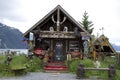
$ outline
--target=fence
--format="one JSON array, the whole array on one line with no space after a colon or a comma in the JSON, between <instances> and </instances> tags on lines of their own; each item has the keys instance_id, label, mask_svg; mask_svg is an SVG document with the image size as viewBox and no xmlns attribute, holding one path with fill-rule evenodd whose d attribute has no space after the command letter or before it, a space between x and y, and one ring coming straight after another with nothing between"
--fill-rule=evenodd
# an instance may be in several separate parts
<instances>
[{"instance_id":1,"label":"fence","mask_svg":"<svg viewBox=\"0 0 120 80\"><path fill-rule=\"evenodd\" d=\"M77 71L76 75L77 73L77 78L85 78L85 74L86 70L92 70L96 71L94 70L101 71L108 71L108 76L109 80L114 80L114 79L116 72L114 65L111 65L107 68L85 68L83 64L79 64L78 67Z\"/></svg>"}]
</instances>

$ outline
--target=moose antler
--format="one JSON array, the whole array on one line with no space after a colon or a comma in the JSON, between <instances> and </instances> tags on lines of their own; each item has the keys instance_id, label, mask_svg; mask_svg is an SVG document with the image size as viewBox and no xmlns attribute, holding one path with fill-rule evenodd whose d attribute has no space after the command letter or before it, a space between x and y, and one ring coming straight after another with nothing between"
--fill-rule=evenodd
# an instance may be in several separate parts
<instances>
[{"instance_id":1,"label":"moose antler","mask_svg":"<svg viewBox=\"0 0 120 80\"><path fill-rule=\"evenodd\" d=\"M63 21L59 22L58 21L59 24L63 24L65 22L66 18L64 15ZM55 22L54 15L52 15L52 20L55 24L56 23L58 22L56 20ZM60 25L58 25L58 26L59 26Z\"/></svg>"},{"instance_id":2,"label":"moose antler","mask_svg":"<svg viewBox=\"0 0 120 80\"><path fill-rule=\"evenodd\" d=\"M55 21L54 16L53 14L52 16L52 20L57 26L57 31L59 31L60 25L61 24L63 24L65 22L66 18L64 15L63 21L60 22L60 12L58 8L57 15L57 21Z\"/></svg>"}]
</instances>

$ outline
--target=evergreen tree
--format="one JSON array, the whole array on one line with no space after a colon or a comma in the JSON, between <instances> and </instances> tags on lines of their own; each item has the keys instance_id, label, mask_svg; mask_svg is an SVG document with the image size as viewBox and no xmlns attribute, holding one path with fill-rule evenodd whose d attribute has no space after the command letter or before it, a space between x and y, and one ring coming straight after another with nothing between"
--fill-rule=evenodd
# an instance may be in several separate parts
<instances>
[{"instance_id":1,"label":"evergreen tree","mask_svg":"<svg viewBox=\"0 0 120 80\"><path fill-rule=\"evenodd\" d=\"M83 15L82 22L82 24L85 30L87 30L91 35L92 33L94 28L91 27L94 25L93 22L88 20L89 17L87 12L85 11Z\"/></svg>"}]
</instances>

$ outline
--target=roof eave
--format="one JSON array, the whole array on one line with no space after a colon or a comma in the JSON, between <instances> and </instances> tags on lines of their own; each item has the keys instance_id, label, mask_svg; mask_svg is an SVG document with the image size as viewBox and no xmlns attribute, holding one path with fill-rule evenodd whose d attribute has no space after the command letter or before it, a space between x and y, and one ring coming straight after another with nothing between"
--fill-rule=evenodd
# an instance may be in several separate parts
<instances>
[{"instance_id":1,"label":"roof eave","mask_svg":"<svg viewBox=\"0 0 120 80\"><path fill-rule=\"evenodd\" d=\"M27 34L31 31L42 22L53 13L55 12L53 11L55 11L61 6L59 5L56 7L46 15L34 25L28 30L23 34L23 36L27 36Z\"/></svg>"},{"instance_id":2,"label":"roof eave","mask_svg":"<svg viewBox=\"0 0 120 80\"><path fill-rule=\"evenodd\" d=\"M48 17L52 14L58 9L59 9L66 15L67 15L70 20L72 20L72 22L73 22L80 28L85 32L91 37L91 34L86 31L83 27L82 24L79 23L66 12L59 4L57 7L56 7L45 16L34 25L22 35L25 36L23 37L27 36L30 31L31 31L40 24L42 23L40 22L42 22Z\"/></svg>"}]
</instances>

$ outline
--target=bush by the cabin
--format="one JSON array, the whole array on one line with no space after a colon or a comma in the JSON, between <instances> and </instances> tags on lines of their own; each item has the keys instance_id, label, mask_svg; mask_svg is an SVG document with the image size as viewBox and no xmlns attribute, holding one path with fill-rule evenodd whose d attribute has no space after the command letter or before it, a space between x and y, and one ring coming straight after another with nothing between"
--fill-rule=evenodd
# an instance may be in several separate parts
<instances>
[{"instance_id":1,"label":"bush by the cabin","mask_svg":"<svg viewBox=\"0 0 120 80\"><path fill-rule=\"evenodd\" d=\"M84 59L86 60L72 60L71 64L70 65L70 72L71 72L75 73L77 70L79 62L80 63L84 64L85 67L94 67L93 62L93 61L89 59Z\"/></svg>"},{"instance_id":2,"label":"bush by the cabin","mask_svg":"<svg viewBox=\"0 0 120 80\"><path fill-rule=\"evenodd\" d=\"M78 65L80 61L78 60L72 60L71 64L70 65L70 72L71 72L75 73L77 70Z\"/></svg>"},{"instance_id":3,"label":"bush by the cabin","mask_svg":"<svg viewBox=\"0 0 120 80\"><path fill-rule=\"evenodd\" d=\"M14 55L12 60L10 64L10 66L12 69L15 68L13 69L17 68L15 69L25 67L25 65L23 64L27 63L27 59L25 54L20 54L22 55Z\"/></svg>"},{"instance_id":4,"label":"bush by the cabin","mask_svg":"<svg viewBox=\"0 0 120 80\"><path fill-rule=\"evenodd\" d=\"M26 63L28 64L25 64L27 68L27 69L29 72L33 72L40 71L42 68L42 59L41 61L38 57L34 56L33 55L33 59L28 62Z\"/></svg>"},{"instance_id":5,"label":"bush by the cabin","mask_svg":"<svg viewBox=\"0 0 120 80\"><path fill-rule=\"evenodd\" d=\"M27 63L27 59L25 54L22 54L18 55L14 55L12 61L10 63L10 69L13 71L14 75L22 75L26 73L27 73L25 64Z\"/></svg>"}]
</instances>

